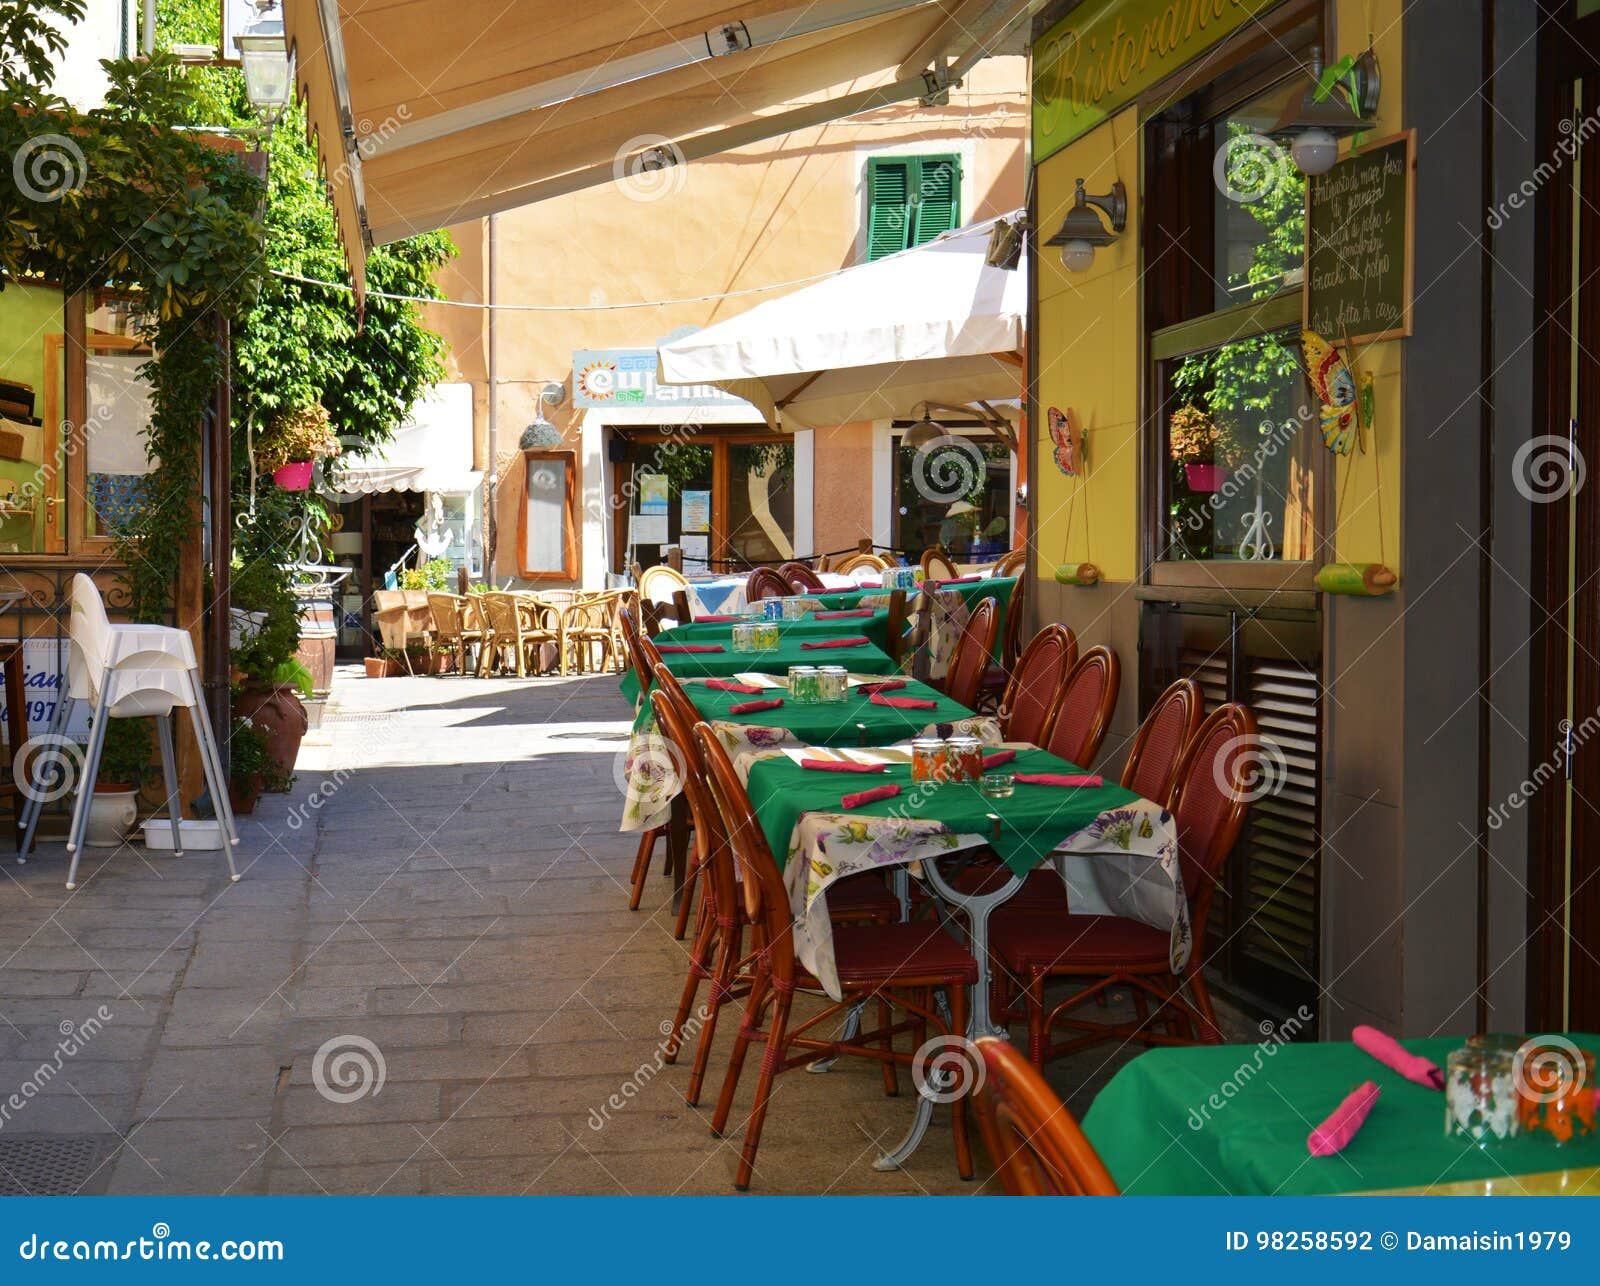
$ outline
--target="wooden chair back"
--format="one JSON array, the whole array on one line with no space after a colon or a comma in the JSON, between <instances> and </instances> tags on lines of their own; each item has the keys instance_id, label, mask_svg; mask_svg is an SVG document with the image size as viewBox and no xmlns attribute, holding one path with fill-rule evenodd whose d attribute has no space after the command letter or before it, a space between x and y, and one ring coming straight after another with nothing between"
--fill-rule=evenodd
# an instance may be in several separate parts
<instances>
[{"instance_id":1,"label":"wooden chair back","mask_svg":"<svg viewBox=\"0 0 1600 1286\"><path fill-rule=\"evenodd\" d=\"M1007 606L1000 655L1000 665L1008 676L1014 671L1019 657L1021 633L1027 612L1027 582L1025 578L1017 579Z\"/></svg>"},{"instance_id":2,"label":"wooden chair back","mask_svg":"<svg viewBox=\"0 0 1600 1286\"><path fill-rule=\"evenodd\" d=\"M692 730L699 717L676 680L662 670L665 679L650 695L652 711L673 755L672 771L678 777L694 823L695 860L709 874L711 907L731 909L738 905L737 881L720 814L707 786L707 773Z\"/></svg>"},{"instance_id":3,"label":"wooden chair back","mask_svg":"<svg viewBox=\"0 0 1600 1286\"><path fill-rule=\"evenodd\" d=\"M1067 675L1050 716L1044 748L1084 770L1090 769L1101 747L1119 694L1120 664L1117 655L1104 646L1096 646L1083 654Z\"/></svg>"},{"instance_id":4,"label":"wooden chair back","mask_svg":"<svg viewBox=\"0 0 1600 1286\"><path fill-rule=\"evenodd\" d=\"M1202 962L1206 923L1222 869L1242 829L1252 799L1270 792L1272 773L1281 771L1259 734L1253 714L1241 703L1226 703L1211 713L1191 740L1179 764L1171 804L1178 831L1179 859L1189 903L1193 936L1189 972L1197 970Z\"/></svg>"},{"instance_id":5,"label":"wooden chair back","mask_svg":"<svg viewBox=\"0 0 1600 1286\"><path fill-rule=\"evenodd\" d=\"M645 650L643 636L631 610L626 607L619 609L618 615L626 652L640 690L641 696L649 691L652 685L654 673L649 657Z\"/></svg>"},{"instance_id":6,"label":"wooden chair back","mask_svg":"<svg viewBox=\"0 0 1600 1286\"><path fill-rule=\"evenodd\" d=\"M672 594L675 590L688 588L689 582L680 572L664 564L657 564L637 574L637 587L641 598L648 599L658 602L670 602Z\"/></svg>"},{"instance_id":7,"label":"wooden chair back","mask_svg":"<svg viewBox=\"0 0 1600 1286\"><path fill-rule=\"evenodd\" d=\"M687 589L675 589L671 597L674 614L678 624L687 624L693 621L694 617Z\"/></svg>"},{"instance_id":8,"label":"wooden chair back","mask_svg":"<svg viewBox=\"0 0 1600 1286\"><path fill-rule=\"evenodd\" d=\"M746 602L755 602L768 597L787 597L791 592L789 584L776 569L762 566L754 569L747 578L745 590Z\"/></svg>"},{"instance_id":9,"label":"wooden chair back","mask_svg":"<svg viewBox=\"0 0 1600 1286\"><path fill-rule=\"evenodd\" d=\"M992 596L980 601L967 620L952 656L944 687L945 694L949 699L969 708L973 707L993 650L998 623L998 604Z\"/></svg>"},{"instance_id":10,"label":"wooden chair back","mask_svg":"<svg viewBox=\"0 0 1600 1286\"><path fill-rule=\"evenodd\" d=\"M1005 1193L1014 1196L1061 1195L1116 1196L1121 1192L1100 1157L1067 1108L1022 1052L1006 1040L984 1036L975 1043L983 1062L984 1079L973 1097L981 1134Z\"/></svg>"},{"instance_id":11,"label":"wooden chair back","mask_svg":"<svg viewBox=\"0 0 1600 1286\"><path fill-rule=\"evenodd\" d=\"M464 628L463 616L467 601L460 596L439 592L429 592L426 597L434 629L441 641L454 642L459 640Z\"/></svg>"},{"instance_id":12,"label":"wooden chair back","mask_svg":"<svg viewBox=\"0 0 1600 1286\"><path fill-rule=\"evenodd\" d=\"M1048 728L1050 715L1067 675L1077 661L1077 641L1071 629L1053 622L1035 635L1012 668L998 711L1005 740L1041 744Z\"/></svg>"},{"instance_id":13,"label":"wooden chair back","mask_svg":"<svg viewBox=\"0 0 1600 1286\"><path fill-rule=\"evenodd\" d=\"M790 592L797 594L807 594L827 591L825 584L813 569L803 563L791 561L783 564L778 568L779 575L783 578Z\"/></svg>"},{"instance_id":14,"label":"wooden chair back","mask_svg":"<svg viewBox=\"0 0 1600 1286\"><path fill-rule=\"evenodd\" d=\"M839 574L847 574L863 568L879 571L885 570L891 565L888 560L874 553L862 551L843 556L828 569Z\"/></svg>"},{"instance_id":15,"label":"wooden chair back","mask_svg":"<svg viewBox=\"0 0 1600 1286\"><path fill-rule=\"evenodd\" d=\"M954 579L959 575L952 557L942 547L937 545L924 550L920 562L926 580L940 581Z\"/></svg>"},{"instance_id":16,"label":"wooden chair back","mask_svg":"<svg viewBox=\"0 0 1600 1286\"><path fill-rule=\"evenodd\" d=\"M1027 552L1025 548L1013 548L1003 555L996 562L992 570L992 575L996 577L1005 577L1020 576L1025 569L1026 565Z\"/></svg>"},{"instance_id":17,"label":"wooden chair back","mask_svg":"<svg viewBox=\"0 0 1600 1286\"><path fill-rule=\"evenodd\" d=\"M906 643L907 593L903 588L890 591L886 622L886 652L898 667L903 656Z\"/></svg>"},{"instance_id":18,"label":"wooden chair back","mask_svg":"<svg viewBox=\"0 0 1600 1286\"><path fill-rule=\"evenodd\" d=\"M1186 678L1175 681L1157 699L1138 730L1121 778L1121 785L1147 799L1166 805L1174 786L1181 757L1204 719L1204 697L1196 680Z\"/></svg>"}]
</instances>

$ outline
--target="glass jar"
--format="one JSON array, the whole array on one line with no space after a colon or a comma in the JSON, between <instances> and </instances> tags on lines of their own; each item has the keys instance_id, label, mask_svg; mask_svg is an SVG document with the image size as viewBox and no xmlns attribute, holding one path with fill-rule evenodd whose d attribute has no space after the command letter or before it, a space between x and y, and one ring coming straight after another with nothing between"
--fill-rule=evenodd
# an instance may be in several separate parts
<instances>
[{"instance_id":1,"label":"glass jar","mask_svg":"<svg viewBox=\"0 0 1600 1286\"><path fill-rule=\"evenodd\" d=\"M1468 1139L1480 1145L1496 1143L1516 1136L1519 1131L1516 1093L1513 1080L1513 1055L1504 1049L1471 1046L1453 1051L1448 1057L1445 1075L1445 1130L1447 1137Z\"/></svg>"},{"instance_id":2,"label":"glass jar","mask_svg":"<svg viewBox=\"0 0 1600 1286\"><path fill-rule=\"evenodd\" d=\"M790 666L787 673L789 697L795 704L815 704L819 698L819 678L816 666Z\"/></svg>"},{"instance_id":3,"label":"glass jar","mask_svg":"<svg viewBox=\"0 0 1600 1286\"><path fill-rule=\"evenodd\" d=\"M934 782L946 779L946 743L938 738L918 737L911 742L912 758L912 781L917 782Z\"/></svg>"},{"instance_id":4,"label":"glass jar","mask_svg":"<svg viewBox=\"0 0 1600 1286\"><path fill-rule=\"evenodd\" d=\"M983 772L980 782L980 791L986 797L996 799L1010 798L1014 793L1015 783L1015 773L1002 769Z\"/></svg>"},{"instance_id":5,"label":"glass jar","mask_svg":"<svg viewBox=\"0 0 1600 1286\"><path fill-rule=\"evenodd\" d=\"M780 627L777 621L764 620L753 625L754 633L754 646L756 650L767 651L777 650L780 643Z\"/></svg>"},{"instance_id":6,"label":"glass jar","mask_svg":"<svg viewBox=\"0 0 1600 1286\"><path fill-rule=\"evenodd\" d=\"M977 737L964 734L950 737L946 744L951 780L977 782L983 776L983 744Z\"/></svg>"},{"instance_id":7,"label":"glass jar","mask_svg":"<svg viewBox=\"0 0 1600 1286\"><path fill-rule=\"evenodd\" d=\"M754 622L742 621L732 625L731 630L732 637L731 644L733 652L738 653L754 652L758 646L758 626Z\"/></svg>"},{"instance_id":8,"label":"glass jar","mask_svg":"<svg viewBox=\"0 0 1600 1286\"><path fill-rule=\"evenodd\" d=\"M784 599L776 597L769 597L758 600L762 617L767 620L777 621L784 619Z\"/></svg>"},{"instance_id":9,"label":"glass jar","mask_svg":"<svg viewBox=\"0 0 1600 1286\"><path fill-rule=\"evenodd\" d=\"M1563 1036L1533 1038L1525 1042L1514 1055L1512 1075L1515 1088L1517 1122L1521 1133L1562 1144L1593 1136L1596 1130L1596 1060L1593 1052L1579 1048Z\"/></svg>"},{"instance_id":10,"label":"glass jar","mask_svg":"<svg viewBox=\"0 0 1600 1286\"><path fill-rule=\"evenodd\" d=\"M806 615L808 603L804 597L794 596L781 599L782 607L782 619L786 621L794 621L802 618Z\"/></svg>"},{"instance_id":11,"label":"glass jar","mask_svg":"<svg viewBox=\"0 0 1600 1286\"><path fill-rule=\"evenodd\" d=\"M828 665L819 668L818 674L820 699L824 702L831 703L845 702L848 695L848 672L844 666Z\"/></svg>"}]
</instances>

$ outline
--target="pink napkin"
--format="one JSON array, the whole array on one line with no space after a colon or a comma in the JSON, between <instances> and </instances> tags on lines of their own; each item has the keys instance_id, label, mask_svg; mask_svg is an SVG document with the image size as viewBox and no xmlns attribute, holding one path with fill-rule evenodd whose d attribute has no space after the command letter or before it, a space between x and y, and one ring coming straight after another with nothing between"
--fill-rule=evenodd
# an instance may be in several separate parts
<instances>
[{"instance_id":1,"label":"pink napkin","mask_svg":"<svg viewBox=\"0 0 1600 1286\"><path fill-rule=\"evenodd\" d=\"M836 772L857 773L878 773L886 770L887 764L873 764L844 761L809 759L799 760L802 769Z\"/></svg>"},{"instance_id":2,"label":"pink napkin","mask_svg":"<svg viewBox=\"0 0 1600 1286\"><path fill-rule=\"evenodd\" d=\"M948 586L956 585L975 582L983 579L982 575L978 574L972 574L965 576L942 580L935 582L935 588L942 588Z\"/></svg>"},{"instance_id":3,"label":"pink napkin","mask_svg":"<svg viewBox=\"0 0 1600 1286\"><path fill-rule=\"evenodd\" d=\"M730 692L751 695L759 693L763 690L760 686L727 679L714 678L703 680L704 687Z\"/></svg>"},{"instance_id":4,"label":"pink napkin","mask_svg":"<svg viewBox=\"0 0 1600 1286\"><path fill-rule=\"evenodd\" d=\"M759 712L779 708L785 704L782 698L751 701L735 704L729 707L729 713L735 715Z\"/></svg>"},{"instance_id":5,"label":"pink napkin","mask_svg":"<svg viewBox=\"0 0 1600 1286\"><path fill-rule=\"evenodd\" d=\"M863 636L827 640L809 641L801 643L802 649L824 649L853 647L870 645L870 640Z\"/></svg>"},{"instance_id":6,"label":"pink napkin","mask_svg":"<svg viewBox=\"0 0 1600 1286\"><path fill-rule=\"evenodd\" d=\"M870 698L870 703L877 705L902 709L934 710L938 708L938 702L922 698L886 696L879 692L874 692Z\"/></svg>"},{"instance_id":7,"label":"pink napkin","mask_svg":"<svg viewBox=\"0 0 1600 1286\"><path fill-rule=\"evenodd\" d=\"M1016 752L1012 750L1002 750L985 756L983 760L983 768L988 769L997 768L1013 761L1016 757Z\"/></svg>"},{"instance_id":8,"label":"pink napkin","mask_svg":"<svg viewBox=\"0 0 1600 1286\"><path fill-rule=\"evenodd\" d=\"M694 623L721 623L738 622L744 618L733 614L707 614L694 618Z\"/></svg>"},{"instance_id":9,"label":"pink napkin","mask_svg":"<svg viewBox=\"0 0 1600 1286\"><path fill-rule=\"evenodd\" d=\"M865 608L861 609L826 611L814 613L814 618L818 620L867 617L875 616L875 609Z\"/></svg>"},{"instance_id":10,"label":"pink napkin","mask_svg":"<svg viewBox=\"0 0 1600 1286\"><path fill-rule=\"evenodd\" d=\"M903 689L907 686L905 680L891 679L860 684L855 688L858 693L869 697L875 694Z\"/></svg>"},{"instance_id":11,"label":"pink napkin","mask_svg":"<svg viewBox=\"0 0 1600 1286\"><path fill-rule=\"evenodd\" d=\"M1023 784L1031 784L1058 787L1100 787L1104 785L1102 775L1039 773L1019 773L1014 774L1016 782Z\"/></svg>"},{"instance_id":12,"label":"pink napkin","mask_svg":"<svg viewBox=\"0 0 1600 1286\"><path fill-rule=\"evenodd\" d=\"M1311 1155L1321 1157L1331 1156L1341 1151L1357 1134L1379 1097L1379 1087L1369 1080L1355 1090L1318 1126L1308 1135L1307 1146Z\"/></svg>"},{"instance_id":13,"label":"pink napkin","mask_svg":"<svg viewBox=\"0 0 1600 1286\"><path fill-rule=\"evenodd\" d=\"M1407 1079L1432 1089L1443 1090L1444 1076L1437 1065L1425 1058L1408 1052L1390 1036L1370 1026L1360 1025L1352 1030L1352 1041L1357 1047Z\"/></svg>"},{"instance_id":14,"label":"pink napkin","mask_svg":"<svg viewBox=\"0 0 1600 1286\"><path fill-rule=\"evenodd\" d=\"M901 793L901 787L896 784L888 784L863 791L845 795L840 799L840 807L851 809L880 800L894 797Z\"/></svg>"},{"instance_id":15,"label":"pink napkin","mask_svg":"<svg viewBox=\"0 0 1600 1286\"><path fill-rule=\"evenodd\" d=\"M721 645L673 644L657 644L657 650L661 653L665 654L688 653L722 653L726 649Z\"/></svg>"}]
</instances>

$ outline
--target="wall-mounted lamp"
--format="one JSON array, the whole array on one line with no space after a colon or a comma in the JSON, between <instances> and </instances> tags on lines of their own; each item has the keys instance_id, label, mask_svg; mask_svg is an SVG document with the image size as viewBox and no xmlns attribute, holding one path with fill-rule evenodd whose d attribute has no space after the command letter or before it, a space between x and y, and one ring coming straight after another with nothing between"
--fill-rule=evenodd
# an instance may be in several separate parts
<instances>
[{"instance_id":1,"label":"wall-mounted lamp","mask_svg":"<svg viewBox=\"0 0 1600 1286\"><path fill-rule=\"evenodd\" d=\"M1047 246L1061 246L1061 261L1068 271L1083 272L1091 266L1096 248L1111 244L1125 228L1127 215L1126 188L1120 180L1114 181L1110 193L1102 196L1089 196L1086 192L1084 180L1080 177L1076 182L1074 203L1059 230L1046 242ZM1110 224L1109 231L1090 206L1102 211Z\"/></svg>"},{"instance_id":2,"label":"wall-mounted lamp","mask_svg":"<svg viewBox=\"0 0 1600 1286\"><path fill-rule=\"evenodd\" d=\"M1352 58L1328 87L1323 86L1324 72L1321 48L1314 45L1311 52L1310 85L1301 93L1292 97L1278 121L1267 134L1273 140L1287 143L1296 166L1307 175L1320 175L1332 168L1338 157L1338 139L1374 128L1381 82L1377 57L1370 48L1358 57Z\"/></svg>"},{"instance_id":3,"label":"wall-mounted lamp","mask_svg":"<svg viewBox=\"0 0 1600 1286\"><path fill-rule=\"evenodd\" d=\"M255 0L256 11L243 31L234 37L246 86L246 94L252 108L270 130L290 104L293 91L289 54L281 11L276 0Z\"/></svg>"},{"instance_id":4,"label":"wall-mounted lamp","mask_svg":"<svg viewBox=\"0 0 1600 1286\"><path fill-rule=\"evenodd\" d=\"M934 409L978 422L992 429L997 429L1007 422L984 401L975 405L947 404L934 401L921 402L923 416L906 429L901 438L901 446L908 449L919 450L951 436L951 430L931 417Z\"/></svg>"}]
</instances>

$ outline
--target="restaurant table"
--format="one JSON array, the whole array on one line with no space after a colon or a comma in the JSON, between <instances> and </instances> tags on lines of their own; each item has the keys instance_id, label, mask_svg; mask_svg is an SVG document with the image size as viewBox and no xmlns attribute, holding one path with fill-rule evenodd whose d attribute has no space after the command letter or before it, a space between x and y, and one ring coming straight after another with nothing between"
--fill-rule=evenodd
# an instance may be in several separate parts
<instances>
[{"instance_id":1,"label":"restaurant table","mask_svg":"<svg viewBox=\"0 0 1600 1286\"><path fill-rule=\"evenodd\" d=\"M1124 1193L1146 1195L1308 1195L1412 1189L1494 1180L1498 1191L1517 1191L1516 1176L1536 1176L1542 1190L1552 1170L1572 1172L1600 1165L1600 1133L1559 1146L1542 1137L1523 1136L1486 1147L1446 1135L1444 1094L1405 1079L1348 1042L1279 1044L1269 1039L1259 1044L1150 1049L1125 1065L1095 1097L1082 1126ZM1307 1136L1353 1090L1368 1079L1379 1085L1380 1097L1356 1137L1337 1155L1315 1158L1308 1153ZM1459 1036L1403 1041L1405 1047L1444 1068L1449 1054L1466 1042ZM1600 1052L1600 1035L1568 1034L1579 1047Z\"/></svg>"},{"instance_id":2,"label":"restaurant table","mask_svg":"<svg viewBox=\"0 0 1600 1286\"><path fill-rule=\"evenodd\" d=\"M911 595L907 612L914 644L905 669L920 678L937 679L947 674L950 657L974 607L985 597L994 597L999 608L993 655L998 657L1003 638L1005 615L1017 583L1017 577L986 577L938 584L930 590L924 586ZM825 610L879 605L889 591L869 588L860 590L807 595Z\"/></svg>"},{"instance_id":3,"label":"restaurant table","mask_svg":"<svg viewBox=\"0 0 1600 1286\"><path fill-rule=\"evenodd\" d=\"M786 674L790 666L843 664L853 672L876 675L889 675L896 672L896 664L883 649L871 644L837 648L806 648L802 644L863 636L859 618L835 621L836 629L816 634L780 634L779 647L758 652L733 652L731 642L723 644L722 652L664 653L663 662L679 681L707 677L729 677L737 673ZM621 694L632 704L640 697L638 681L631 669L621 679Z\"/></svg>"},{"instance_id":4,"label":"restaurant table","mask_svg":"<svg viewBox=\"0 0 1600 1286\"><path fill-rule=\"evenodd\" d=\"M853 690L844 702L800 705L789 700L781 685L758 694L730 693L691 679L684 684L685 692L736 763L742 754L785 746L884 747L923 734L945 737L960 734L974 735L987 744L999 743L1001 735L997 718L976 713L914 679L887 695L935 701L934 709L908 709L877 704ZM625 799L622 831L629 832L665 824L670 807L682 789L675 758L657 730L652 710L646 703L637 713L624 768ZM733 706L774 697L784 698L784 705L776 709L734 714ZM750 673L745 676L755 682L783 684L779 677ZM868 682L882 676L854 673L851 681Z\"/></svg>"},{"instance_id":5,"label":"restaurant table","mask_svg":"<svg viewBox=\"0 0 1600 1286\"><path fill-rule=\"evenodd\" d=\"M888 612L886 608L870 609L851 609L872 611L870 616L829 617L825 615L822 619L809 612L795 620L777 621L781 637L800 636L811 639L865 635L876 647L888 651ZM720 643L731 652L734 621L696 621L662 631L653 641L658 645Z\"/></svg>"},{"instance_id":6,"label":"restaurant table","mask_svg":"<svg viewBox=\"0 0 1600 1286\"><path fill-rule=\"evenodd\" d=\"M797 956L833 999L841 998L825 891L840 879L870 871L889 871L903 888L903 872L915 873L941 900L963 913L979 977L970 994L968 1036L1009 1035L990 1016L989 916L1019 890L1026 873L1049 860L1064 882L1063 912L1123 915L1168 932L1173 970L1180 973L1190 953L1190 930L1173 817L1162 807L1110 782L1095 788L1017 784L1011 797L993 800L971 783L914 783L904 749L833 752L862 762L885 761L884 773L849 775L802 769L797 760L819 752L793 749L761 751L743 762L751 804L783 873L790 897ZM962 893L939 871L938 860L987 842L1013 874L1005 883L983 894ZM930 1122L935 1099L921 1094L908 1135L874 1162L877 1169L895 1169L917 1148ZM1078 774L1083 770L1045 751L1020 745L1008 771ZM900 785L901 794L852 809L841 808L841 796L888 784Z\"/></svg>"}]
</instances>

